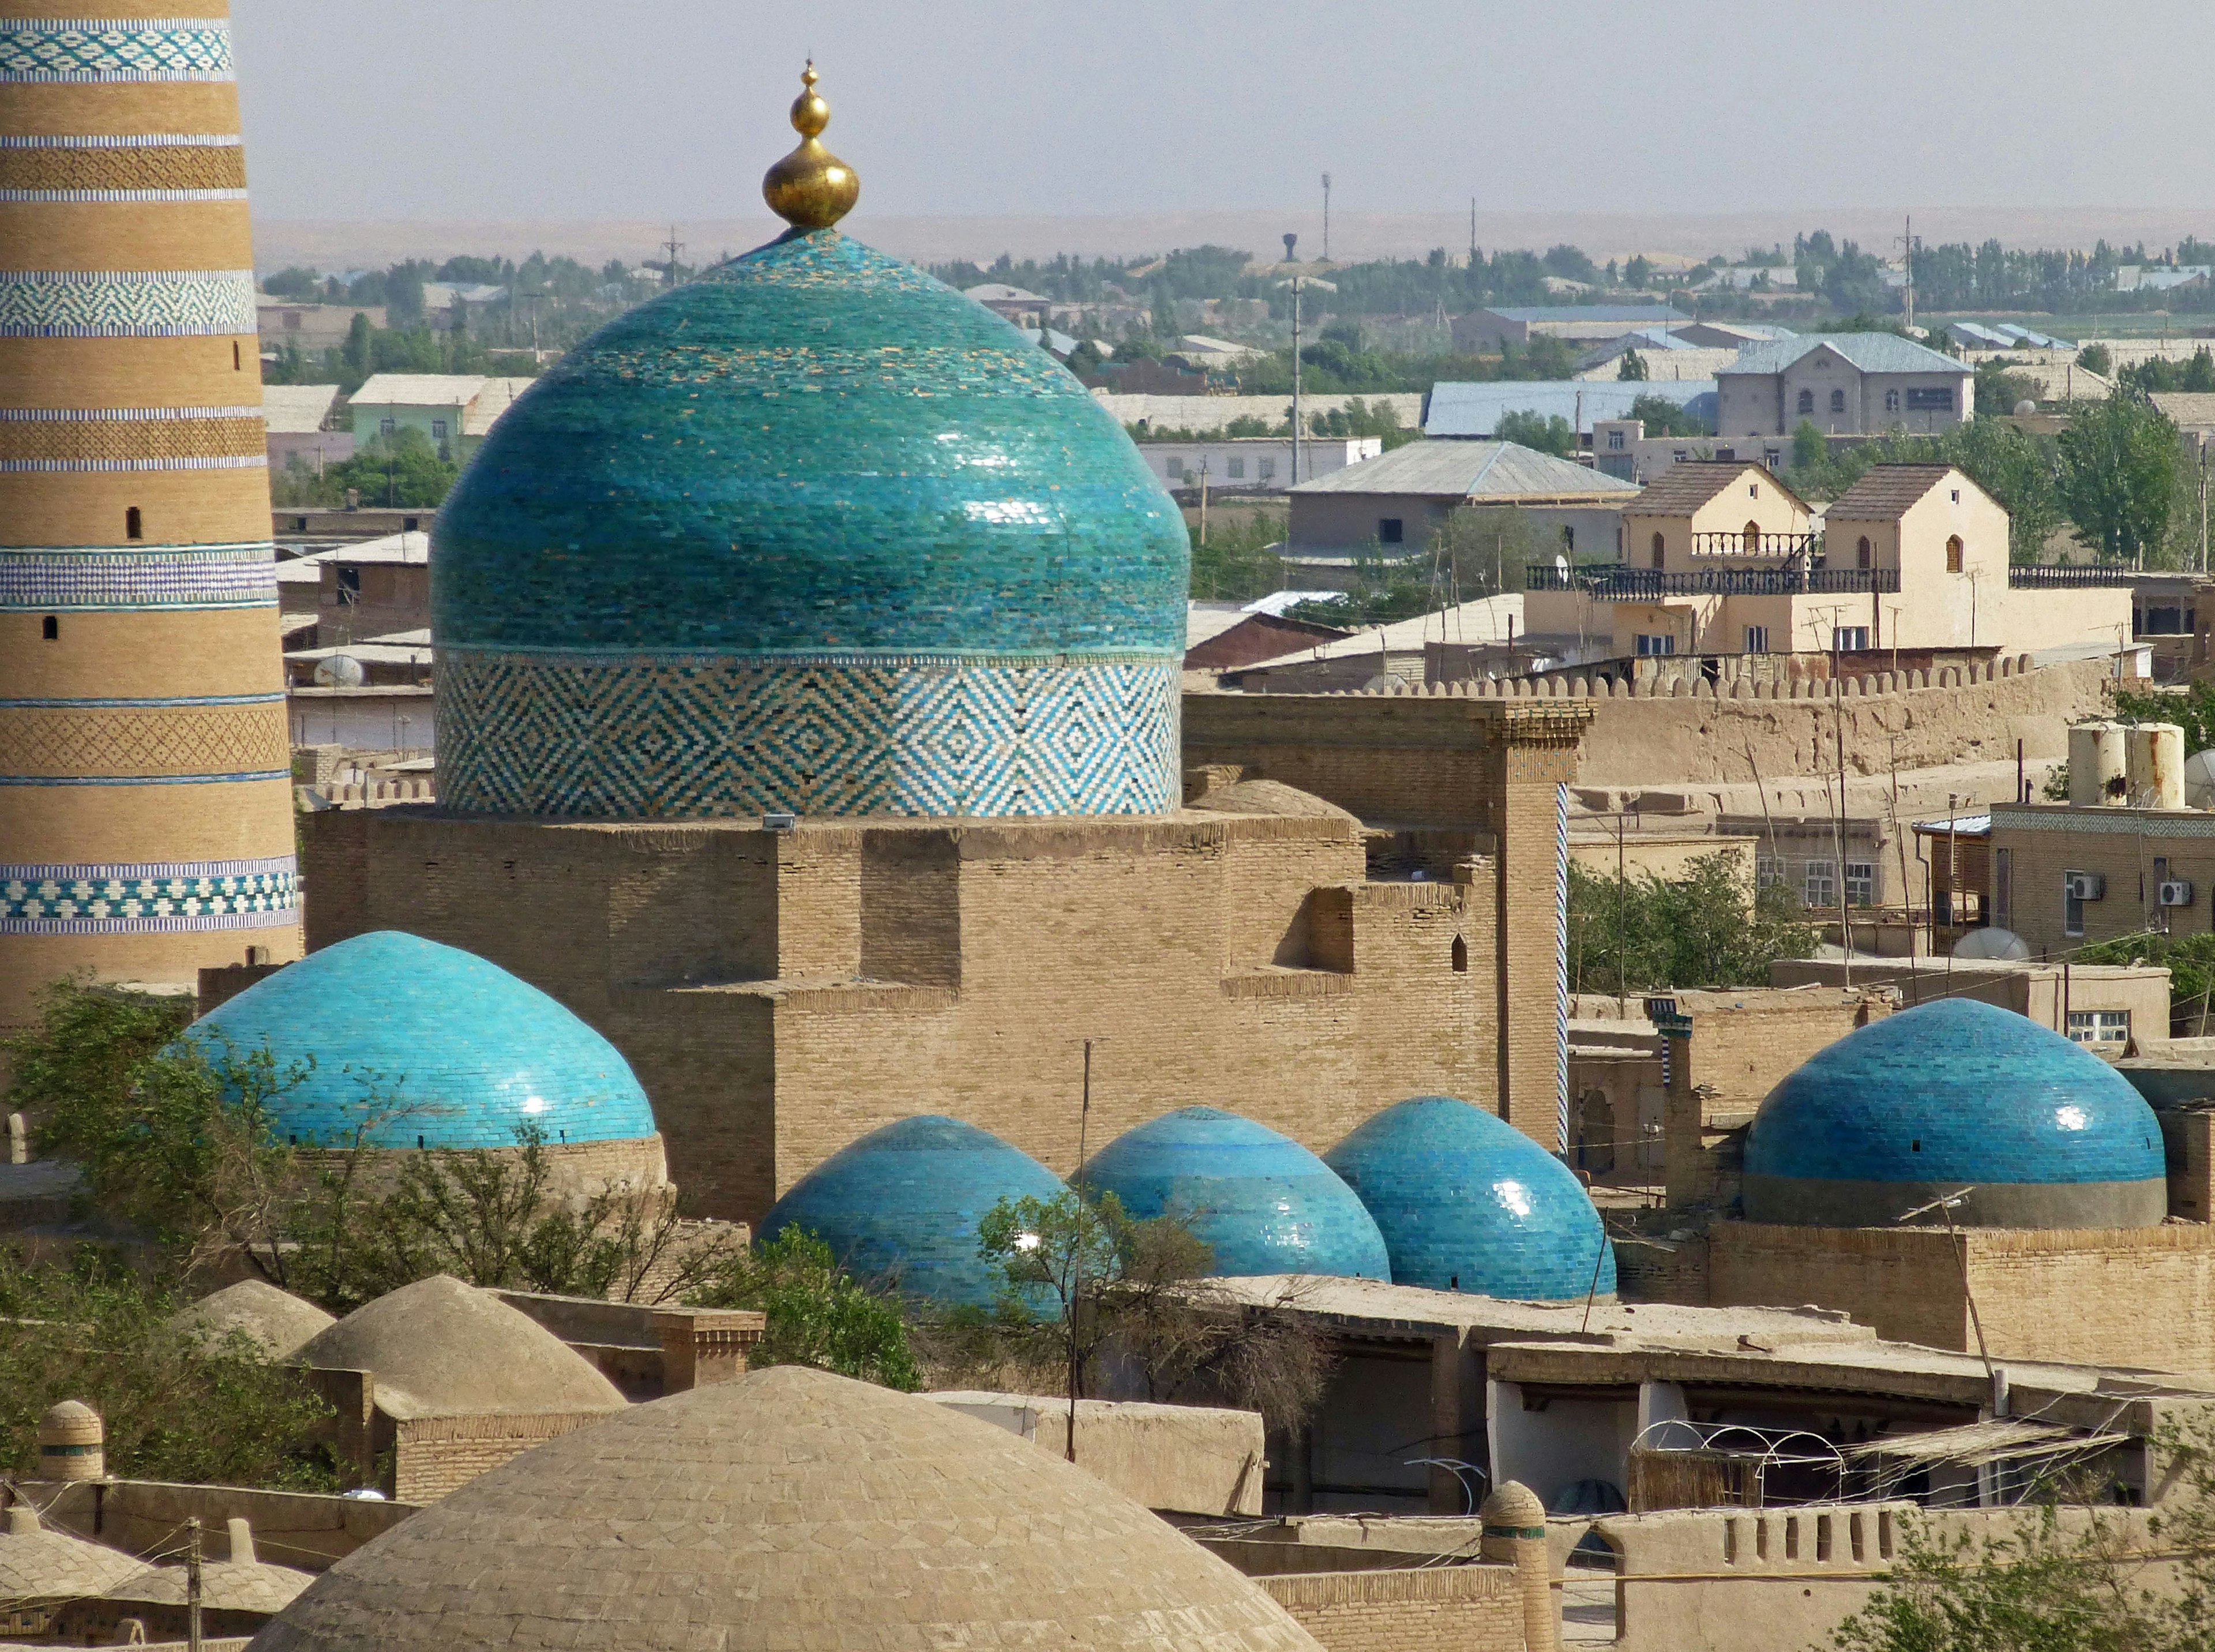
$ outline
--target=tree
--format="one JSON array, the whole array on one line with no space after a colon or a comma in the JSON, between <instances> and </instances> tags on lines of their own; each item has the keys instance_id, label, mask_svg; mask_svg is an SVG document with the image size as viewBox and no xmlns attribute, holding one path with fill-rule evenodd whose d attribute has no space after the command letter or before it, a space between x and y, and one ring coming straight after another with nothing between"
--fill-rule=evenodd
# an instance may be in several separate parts
<instances>
[{"instance_id":1,"label":"tree","mask_svg":"<svg viewBox=\"0 0 2215 1652\"><path fill-rule=\"evenodd\" d=\"M905 1391L917 1391L923 1384L899 1311L891 1299L868 1292L837 1265L828 1245L809 1231L788 1227L773 1238L730 1257L715 1275L685 1298L691 1306L752 1309L765 1314L764 1339L748 1357L751 1366L802 1364Z\"/></svg>"},{"instance_id":2,"label":"tree","mask_svg":"<svg viewBox=\"0 0 2215 1652\"><path fill-rule=\"evenodd\" d=\"M1641 254L1630 258L1624 266L1623 279L1626 286L1634 290L1645 290L1649 285L1652 274L1652 263Z\"/></svg>"},{"instance_id":3,"label":"tree","mask_svg":"<svg viewBox=\"0 0 2215 1652\"><path fill-rule=\"evenodd\" d=\"M2112 372L2114 365L2111 353L2106 344L2094 343L2082 347L2076 359L2076 364L2088 372L2105 378Z\"/></svg>"},{"instance_id":4,"label":"tree","mask_svg":"<svg viewBox=\"0 0 2215 1652\"><path fill-rule=\"evenodd\" d=\"M1681 879L1664 880L1651 872L1632 875L1623 882L1573 863L1569 869L1570 963L1573 991L1617 993L1666 988L1765 985L1773 959L1808 955L1815 937L1795 894L1782 882L1770 883L1749 898L1743 863L1734 855L1719 854L1694 859Z\"/></svg>"},{"instance_id":5,"label":"tree","mask_svg":"<svg viewBox=\"0 0 2215 1652\"><path fill-rule=\"evenodd\" d=\"M373 329L365 313L358 311L353 317L341 353L343 365L348 373L355 375L353 387L356 388L370 374Z\"/></svg>"},{"instance_id":6,"label":"tree","mask_svg":"<svg viewBox=\"0 0 2215 1652\"><path fill-rule=\"evenodd\" d=\"M2096 545L2107 557L2143 567L2148 551L2159 552L2164 543L2179 464L2179 439L2175 426L2152 406L2120 395L2081 407L2058 439L2059 471L2056 491L2062 507L2085 542Z\"/></svg>"},{"instance_id":7,"label":"tree","mask_svg":"<svg viewBox=\"0 0 2215 1652\"><path fill-rule=\"evenodd\" d=\"M342 498L347 489L358 489L364 503L391 508L430 507L441 504L459 475L457 465L441 458L427 436L411 426L373 437L349 459L326 470L322 488L335 498Z\"/></svg>"},{"instance_id":8,"label":"tree","mask_svg":"<svg viewBox=\"0 0 2215 1652\"><path fill-rule=\"evenodd\" d=\"M1285 534L1285 518L1278 513L1255 510L1236 517L1218 513L1211 524L1206 544L1199 544L1197 524L1187 526L1192 539L1191 599L1200 601L1245 601L1269 594L1283 587L1283 564L1278 550Z\"/></svg>"},{"instance_id":9,"label":"tree","mask_svg":"<svg viewBox=\"0 0 2215 1652\"><path fill-rule=\"evenodd\" d=\"M1531 410L1513 410L1501 414L1495 426L1494 439L1560 457L1567 457L1574 451L1576 433L1572 430L1568 421L1558 415L1547 415Z\"/></svg>"},{"instance_id":10,"label":"tree","mask_svg":"<svg viewBox=\"0 0 2215 1652\"><path fill-rule=\"evenodd\" d=\"M2009 372L2003 363L1997 360L1982 363L1975 370L1973 384L1974 411L1980 415L2003 415L2013 414L2018 403L2027 401L2035 404L2040 398L2040 387L2037 381L2024 374Z\"/></svg>"},{"instance_id":11,"label":"tree","mask_svg":"<svg viewBox=\"0 0 2215 1652\"><path fill-rule=\"evenodd\" d=\"M261 282L262 290L272 296L311 302L320 296L322 276L313 269L296 266L290 267L267 278Z\"/></svg>"},{"instance_id":12,"label":"tree","mask_svg":"<svg viewBox=\"0 0 2215 1652\"><path fill-rule=\"evenodd\" d=\"M1625 351L1619 363L1617 375L1618 381L1644 382L1648 378L1647 365L1635 349L1632 348Z\"/></svg>"},{"instance_id":13,"label":"tree","mask_svg":"<svg viewBox=\"0 0 2215 1652\"><path fill-rule=\"evenodd\" d=\"M1561 243L1550 248L1543 256L1541 262L1549 273L1583 284L1598 285L1600 273L1589 256L1580 249L1571 244Z\"/></svg>"},{"instance_id":14,"label":"tree","mask_svg":"<svg viewBox=\"0 0 2215 1652\"><path fill-rule=\"evenodd\" d=\"M1661 437L1698 437L1712 434L1705 420L1666 396L1649 392L1635 396L1628 416L1642 421L1646 435Z\"/></svg>"},{"instance_id":15,"label":"tree","mask_svg":"<svg viewBox=\"0 0 2215 1652\"><path fill-rule=\"evenodd\" d=\"M1823 464L1828 458L1828 445L1821 430L1810 420L1802 418L1795 427L1793 436L1793 464L1795 470L1806 471Z\"/></svg>"}]
</instances>

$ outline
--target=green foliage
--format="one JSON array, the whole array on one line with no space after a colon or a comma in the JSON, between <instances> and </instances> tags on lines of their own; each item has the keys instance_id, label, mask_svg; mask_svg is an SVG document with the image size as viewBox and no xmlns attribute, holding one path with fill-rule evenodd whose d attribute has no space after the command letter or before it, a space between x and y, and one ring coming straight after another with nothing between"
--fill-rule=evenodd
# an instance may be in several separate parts
<instances>
[{"instance_id":1,"label":"green foliage","mask_svg":"<svg viewBox=\"0 0 2215 1652\"><path fill-rule=\"evenodd\" d=\"M35 1443L39 1417L61 1399L82 1400L104 1418L107 1471L119 1477L327 1492L341 1489L328 1454L311 1442L316 1430L331 1414L295 1373L272 1364L257 1345L238 1332L222 1340L180 1335L166 1323L182 1304L129 1273L105 1270L87 1258L72 1266L25 1266L10 1252L0 1251L0 1471L34 1478L40 1473Z\"/></svg>"},{"instance_id":2,"label":"green foliage","mask_svg":"<svg viewBox=\"0 0 2215 1652\"><path fill-rule=\"evenodd\" d=\"M1586 254L1574 245L1562 243L1549 249L1540 261L1548 273L1568 279L1586 284L1598 284L1600 279L1598 271Z\"/></svg>"},{"instance_id":3,"label":"green foliage","mask_svg":"<svg viewBox=\"0 0 2215 1652\"><path fill-rule=\"evenodd\" d=\"M1815 937L1796 895L1782 883L1771 883L1749 903L1743 863L1732 855L1720 854L1694 859L1683 879L1666 881L1650 872L1632 876L1622 882L1572 863L1569 869L1570 957L1572 991L1616 993L1666 988L1767 985L1769 963L1775 959L1807 956Z\"/></svg>"},{"instance_id":4,"label":"green foliage","mask_svg":"<svg viewBox=\"0 0 2215 1652\"><path fill-rule=\"evenodd\" d=\"M1501 414L1495 426L1494 437L1500 441L1513 443L1542 452L1565 458L1574 452L1576 434L1567 420L1558 415L1546 415L1530 410L1513 410Z\"/></svg>"},{"instance_id":5,"label":"green foliage","mask_svg":"<svg viewBox=\"0 0 2215 1652\"><path fill-rule=\"evenodd\" d=\"M2141 394L2173 391L2215 392L2215 356L2203 345L2187 360L2181 363L2162 358L2151 358L2123 370L2117 378L2120 386Z\"/></svg>"},{"instance_id":6,"label":"green foliage","mask_svg":"<svg viewBox=\"0 0 2215 1652\"><path fill-rule=\"evenodd\" d=\"M1796 471L1812 472L1826 464L1829 452L1828 445L1821 431L1811 420L1802 418L1793 433L1793 467Z\"/></svg>"},{"instance_id":7,"label":"green foliage","mask_svg":"<svg viewBox=\"0 0 2215 1652\"><path fill-rule=\"evenodd\" d=\"M2111 559L2137 562L2163 550L2177 482L2180 438L2173 423L2149 404L2119 396L2080 407L2058 439L2057 500L2082 537Z\"/></svg>"},{"instance_id":8,"label":"green foliage","mask_svg":"<svg viewBox=\"0 0 2215 1652\"><path fill-rule=\"evenodd\" d=\"M424 433L408 426L389 436L379 434L358 446L353 458L328 467L319 477L298 464L290 467L283 478L288 494L309 494L309 498L292 497L285 503L343 504L348 489L358 490L363 505L394 508L436 506L442 502L459 476L459 465L442 458Z\"/></svg>"},{"instance_id":9,"label":"green foliage","mask_svg":"<svg viewBox=\"0 0 2215 1652\"><path fill-rule=\"evenodd\" d=\"M2215 683L2198 680L2174 690L2133 690L2118 687L2113 692L2117 718L2135 722L2176 723L2183 731L2187 757L2215 746Z\"/></svg>"},{"instance_id":10,"label":"green foliage","mask_svg":"<svg viewBox=\"0 0 2215 1652\"><path fill-rule=\"evenodd\" d=\"M309 302L315 301L322 297L322 285L321 275L314 270L295 266L287 267L261 281L261 289L271 296Z\"/></svg>"},{"instance_id":11,"label":"green foliage","mask_svg":"<svg viewBox=\"0 0 2215 1652\"><path fill-rule=\"evenodd\" d=\"M1626 350L1620 360L1617 377L1618 381L1643 382L1648 378L1648 368L1644 359L1635 348Z\"/></svg>"},{"instance_id":12,"label":"green foliage","mask_svg":"<svg viewBox=\"0 0 2215 1652\"><path fill-rule=\"evenodd\" d=\"M1705 420L1666 396L1647 392L1635 397L1628 416L1642 421L1645 433L1650 437L1700 437L1712 434Z\"/></svg>"},{"instance_id":13,"label":"green foliage","mask_svg":"<svg viewBox=\"0 0 2215 1652\"><path fill-rule=\"evenodd\" d=\"M1283 586L1283 563L1275 548L1283 542L1285 528L1283 517L1273 512L1256 511L1233 516L1212 513L1206 544L1200 544L1197 524L1187 526L1192 540L1191 599L1200 601L1246 601L1270 594Z\"/></svg>"},{"instance_id":14,"label":"green foliage","mask_svg":"<svg viewBox=\"0 0 2215 1652\"><path fill-rule=\"evenodd\" d=\"M1995 360L1980 364L1975 370L1973 384L1973 409L1978 415L2001 415L2012 414L2020 402L2028 401L2034 404L2040 400L2040 383L2026 375L2009 372L2005 363Z\"/></svg>"},{"instance_id":15,"label":"green foliage","mask_svg":"<svg viewBox=\"0 0 2215 1652\"><path fill-rule=\"evenodd\" d=\"M1643 255L1637 255L1628 260L1623 269L1623 282L1626 286L1634 290L1644 290L1650 285L1653 273L1653 265Z\"/></svg>"},{"instance_id":16,"label":"green foliage","mask_svg":"<svg viewBox=\"0 0 2215 1652\"><path fill-rule=\"evenodd\" d=\"M750 1356L751 1366L805 1365L906 1392L923 1387L922 1373L910 1348L905 1324L894 1301L866 1290L838 1266L828 1245L811 1232L788 1227L776 1237L729 1259L716 1274L686 1296L690 1305L755 1310L766 1315L764 1338Z\"/></svg>"},{"instance_id":17,"label":"green foliage","mask_svg":"<svg viewBox=\"0 0 2215 1652\"><path fill-rule=\"evenodd\" d=\"M2088 372L2104 378L2113 372L2113 358L2108 347L2101 343L2094 343L2082 347L2077 354L2075 363Z\"/></svg>"},{"instance_id":18,"label":"green foliage","mask_svg":"<svg viewBox=\"0 0 2215 1652\"><path fill-rule=\"evenodd\" d=\"M2181 1032L2207 1015L2215 999L2215 935L2205 931L2187 936L2149 932L2087 945L2077 955L2080 962L2165 967L2170 971L2169 995L2173 1031Z\"/></svg>"}]
</instances>

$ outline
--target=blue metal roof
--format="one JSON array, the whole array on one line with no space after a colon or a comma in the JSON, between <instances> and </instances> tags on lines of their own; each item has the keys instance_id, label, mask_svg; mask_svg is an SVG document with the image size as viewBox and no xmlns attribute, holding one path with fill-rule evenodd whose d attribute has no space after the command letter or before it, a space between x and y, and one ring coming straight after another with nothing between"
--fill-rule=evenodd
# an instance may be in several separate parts
<instances>
[{"instance_id":1,"label":"blue metal roof","mask_svg":"<svg viewBox=\"0 0 2215 1652\"><path fill-rule=\"evenodd\" d=\"M1540 1145L1492 1114L1454 1098L1427 1096L1406 1100L1370 1118L1325 1156L1325 1161L1356 1193L1376 1221L1390 1253L1393 1283L1529 1300L1561 1300L1581 1297L1592 1287L1597 1262L1598 1291L1611 1293L1616 1287L1615 1260L1598 1214L1571 1171Z\"/></svg>"},{"instance_id":2,"label":"blue metal roof","mask_svg":"<svg viewBox=\"0 0 2215 1652\"><path fill-rule=\"evenodd\" d=\"M1716 380L1623 381L1439 382L1430 391L1423 432L1429 437L1491 438L1501 416L1510 412L1528 411L1574 421L1580 434L1590 434L1594 420L1626 419L1639 396L1658 396L1707 420L1712 427L1716 414Z\"/></svg>"},{"instance_id":3,"label":"blue metal roof","mask_svg":"<svg viewBox=\"0 0 2215 1652\"><path fill-rule=\"evenodd\" d=\"M1864 372L1947 372L1966 375L1973 371L1964 363L1889 332L1851 332L1806 335L1745 347L1734 364L1720 371L1723 374L1774 374L1814 351L1827 347Z\"/></svg>"},{"instance_id":4,"label":"blue metal roof","mask_svg":"<svg viewBox=\"0 0 2215 1652\"><path fill-rule=\"evenodd\" d=\"M2160 1133L2152 1112L2130 1084L2083 1047L2021 1015L1974 999L1948 998L1878 1020L1820 1051L1782 1081L1763 1102L1750 1132L1743 1165L1748 1175L1860 1182L2052 1184L2159 1181L2165 1176Z\"/></svg>"},{"instance_id":5,"label":"blue metal roof","mask_svg":"<svg viewBox=\"0 0 2215 1652\"><path fill-rule=\"evenodd\" d=\"M280 1078L297 1067L300 1075L271 1102L272 1128L297 1145L330 1147L363 1144L378 1148L514 1148L525 1127L536 1126L553 1145L645 1139L656 1132L650 1106L630 1067L613 1045L558 1001L483 958L408 934L380 930L324 948L256 983L187 1028L182 1037L212 1053L227 1048L242 1057L267 1047Z\"/></svg>"},{"instance_id":6,"label":"blue metal roof","mask_svg":"<svg viewBox=\"0 0 2215 1652\"><path fill-rule=\"evenodd\" d=\"M1212 1274L1224 1276L1298 1273L1390 1280L1385 1244L1373 1219L1351 1189L1313 1152L1273 1130L1228 1111L1195 1105L1156 1119L1120 1136L1085 1168L1086 1191L1114 1192L1130 1214L1149 1219L1172 1213L1185 1218L1214 1251Z\"/></svg>"},{"instance_id":7,"label":"blue metal roof","mask_svg":"<svg viewBox=\"0 0 2215 1652\"><path fill-rule=\"evenodd\" d=\"M1690 321L1694 317L1667 305L1629 306L1590 305L1491 307L1482 312L1505 319L1525 322L1548 321L1647 323Z\"/></svg>"}]
</instances>

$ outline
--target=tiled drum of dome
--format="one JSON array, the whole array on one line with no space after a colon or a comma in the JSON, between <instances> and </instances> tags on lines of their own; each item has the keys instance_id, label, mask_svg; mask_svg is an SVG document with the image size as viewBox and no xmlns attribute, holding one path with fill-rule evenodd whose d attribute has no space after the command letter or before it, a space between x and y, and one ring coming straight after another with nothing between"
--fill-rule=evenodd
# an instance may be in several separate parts
<instances>
[{"instance_id":1,"label":"tiled drum of dome","mask_svg":"<svg viewBox=\"0 0 2215 1652\"><path fill-rule=\"evenodd\" d=\"M1570 1170L1536 1142L1489 1113L1456 1098L1432 1096L1406 1100L1371 1117L1324 1156L1324 1161L1350 1186L1377 1222L1390 1254L1393 1283L1529 1300L1560 1300L1616 1291L1616 1262L1598 1212Z\"/></svg>"},{"instance_id":2,"label":"tiled drum of dome","mask_svg":"<svg viewBox=\"0 0 2215 1652\"><path fill-rule=\"evenodd\" d=\"M273 1127L298 1146L341 1147L358 1145L380 1148L515 1148L531 1127L554 1146L647 1139L656 1129L648 1102L626 1060L604 1038L548 995L476 955L406 934L379 930L333 945L267 977L193 1023L183 1035L212 1058L243 1057L267 1047L280 1077L296 1075L272 1103Z\"/></svg>"},{"instance_id":3,"label":"tiled drum of dome","mask_svg":"<svg viewBox=\"0 0 2215 1652\"><path fill-rule=\"evenodd\" d=\"M637 818L758 813L977 814L1158 813L1176 802L1178 697L1188 554L1181 517L1114 421L1066 372L997 316L922 273L831 230L790 233L612 322L529 390L493 431L439 518L433 615L442 643L439 711L443 802L459 812Z\"/></svg>"},{"instance_id":4,"label":"tiled drum of dome","mask_svg":"<svg viewBox=\"0 0 2215 1652\"><path fill-rule=\"evenodd\" d=\"M949 1306L991 1307L1000 1294L1004 1274L979 1252L979 1225L1002 1198L1052 1200L1066 1190L1058 1178L1028 1154L982 1129L942 1115L918 1115L880 1127L833 1154L787 1191L761 1225L761 1238L770 1241L788 1228L799 1228L825 1242L837 1262L871 1282L890 1284L909 1296Z\"/></svg>"},{"instance_id":5,"label":"tiled drum of dome","mask_svg":"<svg viewBox=\"0 0 2215 1652\"><path fill-rule=\"evenodd\" d=\"M1376 1224L1350 1188L1316 1156L1286 1137L1231 1112L1192 1106L1138 1126L1103 1148L1085 1168L1087 1193L1112 1191L1130 1214L1146 1219L1175 1214L1213 1250L1212 1272L1223 1276L1301 1274L1390 1280L1390 1263Z\"/></svg>"},{"instance_id":6,"label":"tiled drum of dome","mask_svg":"<svg viewBox=\"0 0 2215 1652\"><path fill-rule=\"evenodd\" d=\"M2129 1081L2082 1047L2016 1013L1972 999L1942 999L1875 1021L1817 1053L1770 1092L1749 1131L1744 1165L1746 1213L1750 1219L1799 1225L1886 1225L1938 1194L1973 1188L1953 1214L1957 1223L2026 1228L2157 1225L2167 1213L2166 1181L2159 1122Z\"/></svg>"}]
</instances>

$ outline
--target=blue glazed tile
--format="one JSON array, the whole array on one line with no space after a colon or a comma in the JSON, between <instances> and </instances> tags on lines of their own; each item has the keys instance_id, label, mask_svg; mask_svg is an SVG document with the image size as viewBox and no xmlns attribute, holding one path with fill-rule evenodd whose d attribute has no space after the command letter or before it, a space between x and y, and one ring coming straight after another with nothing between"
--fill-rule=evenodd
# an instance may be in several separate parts
<instances>
[{"instance_id":1,"label":"blue glazed tile","mask_svg":"<svg viewBox=\"0 0 2215 1652\"><path fill-rule=\"evenodd\" d=\"M1393 1283L1529 1300L1562 1300L1582 1297L1592 1287L1596 1262L1599 1293L1616 1290L1615 1260L1598 1213L1572 1172L1536 1143L1493 1115L1457 1099L1433 1096L1408 1099L1370 1118L1324 1157L1324 1162L1351 1187L1375 1220L1390 1255Z\"/></svg>"},{"instance_id":2,"label":"blue glazed tile","mask_svg":"<svg viewBox=\"0 0 2215 1652\"><path fill-rule=\"evenodd\" d=\"M2160 1181L2165 1175L2158 1126L2151 1110L2128 1081L2077 1043L2019 1015L1978 1000L1950 998L1873 1022L1814 1055L1781 1083L1764 1101L1750 1131L1744 1164L1746 1175L1838 1181L2038 1184Z\"/></svg>"},{"instance_id":3,"label":"blue glazed tile","mask_svg":"<svg viewBox=\"0 0 2215 1652\"><path fill-rule=\"evenodd\" d=\"M773 1207L759 1231L765 1240L792 1226L814 1233L855 1275L946 1306L991 1307L1004 1278L999 1266L979 1254L979 1224L1002 1198L1052 1200L1065 1190L1064 1183L1042 1164L988 1132L943 1115L919 1115L889 1124L847 1145L794 1185Z\"/></svg>"},{"instance_id":4,"label":"blue glazed tile","mask_svg":"<svg viewBox=\"0 0 2215 1652\"><path fill-rule=\"evenodd\" d=\"M375 1123L363 1140L375 1147L513 1148L520 1128L534 1123L554 1145L646 1139L656 1127L647 1100L626 1061L610 1042L549 996L476 955L402 932L369 932L318 951L263 980L193 1024L182 1036L208 1051L243 1056L267 1047L280 1074L306 1065L304 1076L274 1101L273 1126L299 1145L351 1146L361 1125Z\"/></svg>"},{"instance_id":5,"label":"blue glazed tile","mask_svg":"<svg viewBox=\"0 0 2215 1652\"><path fill-rule=\"evenodd\" d=\"M1150 1121L1120 1136L1093 1158L1084 1170L1087 1191L1113 1191L1131 1214L1149 1219L1173 1212L1184 1217L1214 1251L1212 1273L1224 1276L1295 1273L1387 1280L1390 1276L1383 1237L1355 1194L1320 1158L1285 1136L1234 1114L1208 1107L1189 1107Z\"/></svg>"}]
</instances>

